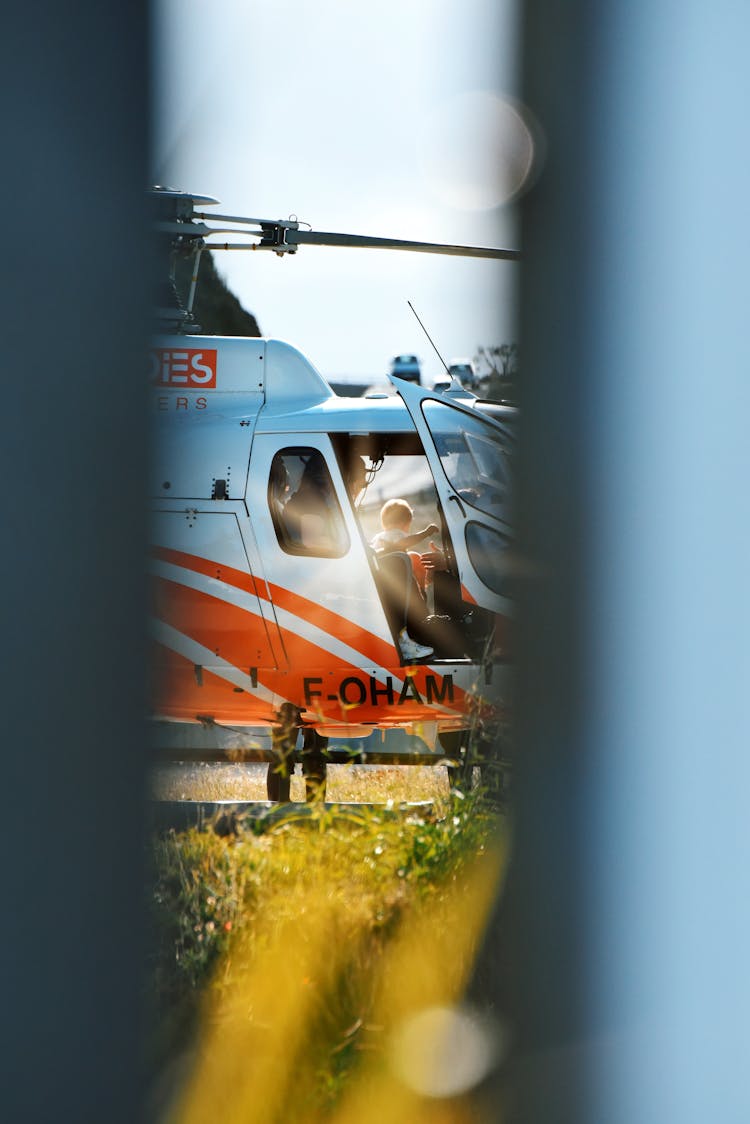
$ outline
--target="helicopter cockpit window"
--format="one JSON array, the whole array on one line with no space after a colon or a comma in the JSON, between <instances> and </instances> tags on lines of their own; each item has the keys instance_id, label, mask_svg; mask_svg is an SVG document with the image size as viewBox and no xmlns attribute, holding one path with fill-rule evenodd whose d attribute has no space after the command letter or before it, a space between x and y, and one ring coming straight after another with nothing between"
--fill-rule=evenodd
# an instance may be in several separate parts
<instances>
[{"instance_id":1,"label":"helicopter cockpit window","mask_svg":"<svg viewBox=\"0 0 750 1124\"><path fill-rule=\"evenodd\" d=\"M333 483L323 455L317 448L295 447L282 450L274 456L269 474L268 501L278 541L286 553L330 557L340 557L347 553L350 544L342 512L337 499Z\"/></svg>"},{"instance_id":2,"label":"helicopter cockpit window","mask_svg":"<svg viewBox=\"0 0 750 1124\"><path fill-rule=\"evenodd\" d=\"M502 596L512 597L512 589L502 566L503 553L510 545L509 538L477 522L471 521L466 524L466 544L469 558L480 579L491 589Z\"/></svg>"},{"instance_id":3,"label":"helicopter cockpit window","mask_svg":"<svg viewBox=\"0 0 750 1124\"><path fill-rule=\"evenodd\" d=\"M510 455L512 440L510 434L504 435L484 421L432 400L427 400L423 406L424 416L429 428L446 477L459 496L475 508L499 518L508 520L511 491L511 474Z\"/></svg>"}]
</instances>

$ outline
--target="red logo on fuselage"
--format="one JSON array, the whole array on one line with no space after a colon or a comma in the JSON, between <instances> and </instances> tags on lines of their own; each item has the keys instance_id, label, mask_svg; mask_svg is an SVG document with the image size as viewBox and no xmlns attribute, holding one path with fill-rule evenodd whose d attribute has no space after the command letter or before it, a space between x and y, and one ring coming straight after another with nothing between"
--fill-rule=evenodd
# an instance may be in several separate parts
<instances>
[{"instance_id":1,"label":"red logo on fuselage","mask_svg":"<svg viewBox=\"0 0 750 1124\"><path fill-rule=\"evenodd\" d=\"M178 387L184 389L204 389L216 387L217 353L215 349L170 349L154 348L150 354L150 381L153 385Z\"/></svg>"}]
</instances>

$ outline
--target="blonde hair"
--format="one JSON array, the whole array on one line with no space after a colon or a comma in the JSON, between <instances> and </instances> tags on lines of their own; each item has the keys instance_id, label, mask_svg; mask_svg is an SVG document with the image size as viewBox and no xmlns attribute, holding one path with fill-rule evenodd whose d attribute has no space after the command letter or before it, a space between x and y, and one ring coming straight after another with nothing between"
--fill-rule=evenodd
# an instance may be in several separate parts
<instances>
[{"instance_id":1,"label":"blonde hair","mask_svg":"<svg viewBox=\"0 0 750 1124\"><path fill-rule=\"evenodd\" d=\"M407 527L411 524L413 516L413 511L409 504L403 499L392 499L387 501L383 506L380 514L381 524L384 530L388 530L405 526Z\"/></svg>"}]
</instances>

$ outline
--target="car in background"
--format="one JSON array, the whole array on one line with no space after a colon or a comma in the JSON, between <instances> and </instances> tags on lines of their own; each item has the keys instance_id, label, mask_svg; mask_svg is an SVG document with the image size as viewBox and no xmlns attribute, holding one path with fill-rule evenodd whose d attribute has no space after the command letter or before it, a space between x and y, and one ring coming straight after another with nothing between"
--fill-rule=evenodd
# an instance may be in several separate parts
<instances>
[{"instance_id":1,"label":"car in background","mask_svg":"<svg viewBox=\"0 0 750 1124\"><path fill-rule=\"evenodd\" d=\"M452 377L458 379L463 386L468 389L472 389L476 386L477 378L473 363L469 358L457 358L452 360L448 366L448 371Z\"/></svg>"},{"instance_id":2,"label":"car in background","mask_svg":"<svg viewBox=\"0 0 750 1124\"><path fill-rule=\"evenodd\" d=\"M455 385L452 378L448 377L447 374L436 378L432 385L432 389L436 391L446 391L451 389Z\"/></svg>"},{"instance_id":3,"label":"car in background","mask_svg":"<svg viewBox=\"0 0 750 1124\"><path fill-rule=\"evenodd\" d=\"M421 384L421 365L417 356L413 354L401 354L391 358L389 369L389 374L407 381Z\"/></svg>"}]
</instances>

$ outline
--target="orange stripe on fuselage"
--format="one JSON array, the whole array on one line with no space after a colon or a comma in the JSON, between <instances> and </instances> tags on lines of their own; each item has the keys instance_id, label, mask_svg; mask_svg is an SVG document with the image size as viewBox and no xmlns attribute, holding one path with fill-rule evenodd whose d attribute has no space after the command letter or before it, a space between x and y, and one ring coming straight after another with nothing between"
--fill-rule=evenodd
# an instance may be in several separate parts
<instances>
[{"instance_id":1,"label":"orange stripe on fuselage","mask_svg":"<svg viewBox=\"0 0 750 1124\"><path fill-rule=\"evenodd\" d=\"M334 656L331 652L288 629L280 630L289 659L289 668L276 669L270 657L264 662L257 655L265 637L262 620L253 614L206 593L157 577L157 612L160 620L200 643L211 653L247 674L252 669L258 683L281 699L287 699L321 720L382 723L419 721L435 717L434 703L429 703L428 677L432 678L433 692L440 677L424 667L410 669L392 668L390 676L375 677L357 664ZM269 705L258 701L251 692L238 694L226 681L222 692L220 670L213 667L213 680L204 674L212 670L210 658L202 673L202 687L195 682L192 665L176 654L156 661L157 710L172 715L210 712L216 718L252 721ZM454 684L451 698L442 704L453 713L460 712L465 693ZM408 686L409 679L418 693ZM162 645L164 653L172 651Z\"/></svg>"},{"instance_id":2,"label":"orange stripe on fuselage","mask_svg":"<svg viewBox=\"0 0 750 1124\"><path fill-rule=\"evenodd\" d=\"M174 549L154 546L150 549L153 556L164 561L195 572L200 573L233 586L237 588L268 600L268 593L263 582L258 581L250 574L219 562L207 559Z\"/></svg>"},{"instance_id":3,"label":"orange stripe on fuselage","mask_svg":"<svg viewBox=\"0 0 750 1124\"><path fill-rule=\"evenodd\" d=\"M351 709L342 705L337 694L340 683L348 677L370 676L361 663L353 664L287 628L279 628L289 662L289 669L277 670L270 650L263 620L254 614L210 594L181 585L172 579L158 578L159 588L166 596L166 602L160 597L156 613L160 618L241 670L255 665L262 686L299 705L304 705L304 679L319 675L324 681L320 686L321 698L315 701L322 715L339 720L377 720L383 709L366 703ZM274 603L305 621L309 621L367 657L372 656L372 664L387 669L393 677L405 681L410 678L424 700L428 694L428 676L435 678L428 665L400 666L394 645L382 640L337 614L291 591L272 584L269 591L251 575L231 567L167 548L154 548L154 554L163 560L192 571L202 573L243 591L261 595L269 601L273 590ZM433 706L415 704L398 706L399 716L406 720L413 711L423 718L435 717ZM447 708L452 712L461 711L467 699L467 693L455 683L453 701ZM393 687L398 696L401 689Z\"/></svg>"},{"instance_id":4,"label":"orange stripe on fuselage","mask_svg":"<svg viewBox=\"0 0 750 1124\"><path fill-rule=\"evenodd\" d=\"M375 665L386 666L393 665L398 659L393 643L382 639L343 616L299 594L277 585L256 579L252 575L232 567L169 548L154 547L152 553L162 560L216 579L236 588L253 594L274 605L291 613L312 624L363 654L367 660Z\"/></svg>"},{"instance_id":5,"label":"orange stripe on fuselage","mask_svg":"<svg viewBox=\"0 0 750 1124\"><path fill-rule=\"evenodd\" d=\"M245 725L271 725L277 718L273 701L253 692L239 690L216 671L204 666L197 669L189 659L163 644L155 641L152 665L152 708L155 715L194 722L200 715L209 716L217 722L232 722Z\"/></svg>"},{"instance_id":6,"label":"orange stripe on fuselage","mask_svg":"<svg viewBox=\"0 0 750 1124\"><path fill-rule=\"evenodd\" d=\"M294 592L269 582L269 588L274 605L309 622L364 655L369 663L386 667L391 666L398 660L394 644L380 638L348 619Z\"/></svg>"},{"instance_id":7,"label":"orange stripe on fuselage","mask_svg":"<svg viewBox=\"0 0 750 1124\"><path fill-rule=\"evenodd\" d=\"M166 578L156 576L154 580L155 614L159 619L196 641L222 659L247 672L250 666L276 667L267 634L265 623L261 617L212 595Z\"/></svg>"},{"instance_id":8,"label":"orange stripe on fuselage","mask_svg":"<svg viewBox=\"0 0 750 1124\"><path fill-rule=\"evenodd\" d=\"M301 708L305 724L324 725L334 737L339 723L370 724L374 727L401 727L438 718L443 728L462 723L460 703L452 709L450 714L438 712L424 701L420 703L411 698L404 704L399 703L400 690L394 687L394 705L376 705L345 707L338 699L327 698L346 681L336 679L330 684L335 690L322 689L326 674L319 668L307 669L313 677L307 681L314 697L306 698L303 683L284 672L270 672L264 676L264 685L275 696L276 702L250 691L239 690L226 680L217 669L205 666L198 668L186 657L157 642L153 664L153 713L162 717L193 721L205 715L219 723L231 722L240 725L273 725L278 719L277 706L285 698ZM348 693L357 686L352 680Z\"/></svg>"}]
</instances>

